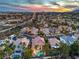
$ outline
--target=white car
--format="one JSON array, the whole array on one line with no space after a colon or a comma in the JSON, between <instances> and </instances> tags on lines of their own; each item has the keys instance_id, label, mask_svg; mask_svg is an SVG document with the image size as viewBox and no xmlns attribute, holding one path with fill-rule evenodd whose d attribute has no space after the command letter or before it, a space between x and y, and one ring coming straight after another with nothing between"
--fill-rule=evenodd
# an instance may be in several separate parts
<instances>
[{"instance_id":1,"label":"white car","mask_svg":"<svg viewBox=\"0 0 79 59\"><path fill-rule=\"evenodd\" d=\"M16 59L15 58L21 59L22 57L22 51L20 50L15 50L13 54L12 55L12 59Z\"/></svg>"}]
</instances>

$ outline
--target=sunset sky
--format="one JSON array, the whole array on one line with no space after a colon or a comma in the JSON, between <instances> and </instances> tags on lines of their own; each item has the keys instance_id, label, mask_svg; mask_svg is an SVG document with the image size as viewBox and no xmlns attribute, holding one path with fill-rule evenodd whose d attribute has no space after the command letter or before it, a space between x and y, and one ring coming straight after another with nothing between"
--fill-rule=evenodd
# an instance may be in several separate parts
<instances>
[{"instance_id":1,"label":"sunset sky","mask_svg":"<svg viewBox=\"0 0 79 59\"><path fill-rule=\"evenodd\" d=\"M68 12L73 11L77 9L79 9L79 0L0 0L0 11L37 11L35 12L39 11L38 12L42 11L51 12Z\"/></svg>"}]
</instances>

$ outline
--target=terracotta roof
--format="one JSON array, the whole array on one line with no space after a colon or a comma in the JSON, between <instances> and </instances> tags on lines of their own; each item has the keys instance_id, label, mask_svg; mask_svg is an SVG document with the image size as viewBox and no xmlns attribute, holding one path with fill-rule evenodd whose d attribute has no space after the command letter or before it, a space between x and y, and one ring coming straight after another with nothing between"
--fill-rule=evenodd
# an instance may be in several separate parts
<instances>
[{"instance_id":1,"label":"terracotta roof","mask_svg":"<svg viewBox=\"0 0 79 59\"><path fill-rule=\"evenodd\" d=\"M32 40L32 46L34 47L36 45L44 45L45 43L44 38L43 38L39 36L38 36L33 39Z\"/></svg>"}]
</instances>

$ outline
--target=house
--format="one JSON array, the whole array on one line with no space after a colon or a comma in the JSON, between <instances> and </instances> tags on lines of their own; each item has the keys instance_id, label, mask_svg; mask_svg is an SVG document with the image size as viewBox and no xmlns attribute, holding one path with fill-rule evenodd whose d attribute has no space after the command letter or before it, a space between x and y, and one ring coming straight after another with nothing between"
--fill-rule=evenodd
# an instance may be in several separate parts
<instances>
[{"instance_id":1,"label":"house","mask_svg":"<svg viewBox=\"0 0 79 59\"><path fill-rule=\"evenodd\" d=\"M76 42L77 37L76 37L72 35L68 35L66 36L64 35L60 37L60 41L69 45L73 44L74 42L75 40Z\"/></svg>"},{"instance_id":2,"label":"house","mask_svg":"<svg viewBox=\"0 0 79 59\"><path fill-rule=\"evenodd\" d=\"M26 47L29 45L30 41L29 39L25 38L20 38L20 44L25 46Z\"/></svg>"},{"instance_id":3,"label":"house","mask_svg":"<svg viewBox=\"0 0 79 59\"><path fill-rule=\"evenodd\" d=\"M72 31L72 27L69 26L67 29L67 31L71 33Z\"/></svg>"},{"instance_id":4,"label":"house","mask_svg":"<svg viewBox=\"0 0 79 59\"><path fill-rule=\"evenodd\" d=\"M57 38L53 37L50 37L49 39L48 37L48 41L52 49L53 48L59 48L59 44L60 42Z\"/></svg>"},{"instance_id":5,"label":"house","mask_svg":"<svg viewBox=\"0 0 79 59\"><path fill-rule=\"evenodd\" d=\"M30 40L26 38L28 37L22 37L16 38L16 39L15 41L15 36L12 36L10 42L10 44L17 45L15 46L21 45L25 47L27 47L29 45L30 41Z\"/></svg>"},{"instance_id":6,"label":"house","mask_svg":"<svg viewBox=\"0 0 79 59\"><path fill-rule=\"evenodd\" d=\"M14 35L10 35L9 39L10 37L10 44L11 44L17 40L17 39L16 35L12 34Z\"/></svg>"},{"instance_id":7,"label":"house","mask_svg":"<svg viewBox=\"0 0 79 59\"><path fill-rule=\"evenodd\" d=\"M21 29L21 34L23 34L27 32L27 34L30 30L31 31L29 27L25 27Z\"/></svg>"},{"instance_id":8,"label":"house","mask_svg":"<svg viewBox=\"0 0 79 59\"><path fill-rule=\"evenodd\" d=\"M23 36L28 37L26 38L30 40L30 44L32 41L32 37L37 35L38 33L38 29L34 27L30 28L28 27L24 27L26 28L21 29L20 35Z\"/></svg>"},{"instance_id":9,"label":"house","mask_svg":"<svg viewBox=\"0 0 79 59\"><path fill-rule=\"evenodd\" d=\"M37 35L38 33L38 29L34 27L32 27L31 30L31 34Z\"/></svg>"},{"instance_id":10,"label":"house","mask_svg":"<svg viewBox=\"0 0 79 59\"><path fill-rule=\"evenodd\" d=\"M78 38L79 38L79 32L78 32L73 35Z\"/></svg>"},{"instance_id":11,"label":"house","mask_svg":"<svg viewBox=\"0 0 79 59\"><path fill-rule=\"evenodd\" d=\"M10 39L16 41L17 39L16 35L14 34L10 36Z\"/></svg>"},{"instance_id":12,"label":"house","mask_svg":"<svg viewBox=\"0 0 79 59\"><path fill-rule=\"evenodd\" d=\"M19 45L20 43L19 37L18 39L16 36L17 35L11 35L10 38L9 42L10 40L10 47L14 45Z\"/></svg>"},{"instance_id":13,"label":"house","mask_svg":"<svg viewBox=\"0 0 79 59\"><path fill-rule=\"evenodd\" d=\"M33 39L32 40L32 45L33 49L36 45L38 45L42 47L45 43L44 38L39 36L38 36Z\"/></svg>"},{"instance_id":14,"label":"house","mask_svg":"<svg viewBox=\"0 0 79 59\"><path fill-rule=\"evenodd\" d=\"M59 33L60 32L58 28L54 27L50 28L50 34L51 32L54 36L55 33Z\"/></svg>"},{"instance_id":15,"label":"house","mask_svg":"<svg viewBox=\"0 0 79 59\"><path fill-rule=\"evenodd\" d=\"M4 50L5 48L6 47L2 45L6 43L5 42L4 40L0 40L0 50Z\"/></svg>"},{"instance_id":16,"label":"house","mask_svg":"<svg viewBox=\"0 0 79 59\"><path fill-rule=\"evenodd\" d=\"M5 42L4 40L0 40L0 46L6 43Z\"/></svg>"},{"instance_id":17,"label":"house","mask_svg":"<svg viewBox=\"0 0 79 59\"><path fill-rule=\"evenodd\" d=\"M41 31L47 36L48 36L50 32L49 29L50 28L41 28L40 31Z\"/></svg>"},{"instance_id":18,"label":"house","mask_svg":"<svg viewBox=\"0 0 79 59\"><path fill-rule=\"evenodd\" d=\"M32 56L39 56L43 54L40 54L41 52L40 51L42 50L43 46L45 45L45 42L43 37L38 36L32 39L32 50L33 50ZM40 53L39 52L40 52Z\"/></svg>"}]
</instances>

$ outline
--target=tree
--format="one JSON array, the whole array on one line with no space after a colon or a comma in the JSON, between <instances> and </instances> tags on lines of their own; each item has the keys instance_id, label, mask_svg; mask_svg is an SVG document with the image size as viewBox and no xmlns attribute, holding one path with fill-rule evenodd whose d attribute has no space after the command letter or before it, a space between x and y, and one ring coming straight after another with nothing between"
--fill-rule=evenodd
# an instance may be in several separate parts
<instances>
[{"instance_id":1,"label":"tree","mask_svg":"<svg viewBox=\"0 0 79 59\"><path fill-rule=\"evenodd\" d=\"M0 59L3 59L4 55L4 51L2 50L0 50Z\"/></svg>"},{"instance_id":2,"label":"tree","mask_svg":"<svg viewBox=\"0 0 79 59\"><path fill-rule=\"evenodd\" d=\"M51 56L52 59L52 56L55 56L55 59L59 59L59 56L60 52L58 48L53 48L48 51L48 56Z\"/></svg>"},{"instance_id":3,"label":"tree","mask_svg":"<svg viewBox=\"0 0 79 59\"><path fill-rule=\"evenodd\" d=\"M32 49L26 48L24 51L24 59L30 59L31 56L32 58L32 51L33 53Z\"/></svg>"},{"instance_id":4,"label":"tree","mask_svg":"<svg viewBox=\"0 0 79 59\"><path fill-rule=\"evenodd\" d=\"M48 54L50 49L50 45L48 41L48 39L44 34L45 46L44 44L43 49L46 54L47 56Z\"/></svg>"},{"instance_id":5,"label":"tree","mask_svg":"<svg viewBox=\"0 0 79 59\"><path fill-rule=\"evenodd\" d=\"M76 30L77 28L75 24L73 24L71 25L73 30Z\"/></svg>"},{"instance_id":6,"label":"tree","mask_svg":"<svg viewBox=\"0 0 79 59\"><path fill-rule=\"evenodd\" d=\"M45 36L45 34L41 31L39 31L38 34L40 36Z\"/></svg>"},{"instance_id":7,"label":"tree","mask_svg":"<svg viewBox=\"0 0 79 59\"><path fill-rule=\"evenodd\" d=\"M49 43L48 40L48 39L45 34L44 37L45 43Z\"/></svg>"},{"instance_id":8,"label":"tree","mask_svg":"<svg viewBox=\"0 0 79 59\"><path fill-rule=\"evenodd\" d=\"M68 55L69 57L70 47L66 44L61 42L60 44L60 48L59 46L60 53L62 57L62 59L67 59Z\"/></svg>"},{"instance_id":9,"label":"tree","mask_svg":"<svg viewBox=\"0 0 79 59\"><path fill-rule=\"evenodd\" d=\"M50 48L49 47L49 43L45 43L44 48L43 49L46 54L47 56Z\"/></svg>"},{"instance_id":10,"label":"tree","mask_svg":"<svg viewBox=\"0 0 79 59\"><path fill-rule=\"evenodd\" d=\"M75 56L79 55L79 40L75 41L70 47L71 47L71 56L73 56L77 55Z\"/></svg>"},{"instance_id":11,"label":"tree","mask_svg":"<svg viewBox=\"0 0 79 59\"><path fill-rule=\"evenodd\" d=\"M5 44L4 46L5 46L4 52L6 52L6 54L11 55L13 51L10 47Z\"/></svg>"}]
</instances>

